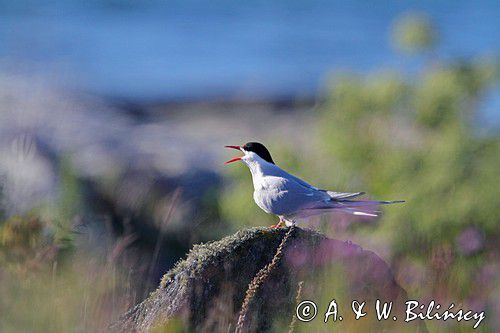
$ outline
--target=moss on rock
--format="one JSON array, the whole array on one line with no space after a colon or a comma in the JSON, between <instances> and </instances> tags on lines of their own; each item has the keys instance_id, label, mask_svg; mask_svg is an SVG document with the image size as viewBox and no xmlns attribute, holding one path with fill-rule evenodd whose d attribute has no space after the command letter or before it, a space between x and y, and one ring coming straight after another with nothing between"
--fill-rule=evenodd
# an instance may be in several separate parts
<instances>
[{"instance_id":1,"label":"moss on rock","mask_svg":"<svg viewBox=\"0 0 500 333\"><path fill-rule=\"evenodd\" d=\"M111 327L116 331L149 331L156 327L164 328L176 324L195 331L223 331L234 330L243 301L250 282L261 269L271 262L282 239L289 229L252 228L240 231L221 240L194 246L185 259L178 262L163 278L159 288L144 301L125 314ZM321 303L334 297L340 300L341 296L347 301L353 299L374 300L378 298L395 302L395 308L401 308L402 302L406 297L406 293L395 281L387 264L373 253L351 243L330 239L314 231L295 228L286 243L281 258L254 295L247 316L246 330L251 331L274 331L288 326L295 311L298 281L304 281L304 298L314 299ZM391 320L387 322L366 321L382 327L398 325ZM414 331L422 330L420 325L403 327ZM332 287L332 281L343 288ZM307 323L298 323L298 330ZM316 321L323 323L320 315Z\"/></svg>"}]
</instances>

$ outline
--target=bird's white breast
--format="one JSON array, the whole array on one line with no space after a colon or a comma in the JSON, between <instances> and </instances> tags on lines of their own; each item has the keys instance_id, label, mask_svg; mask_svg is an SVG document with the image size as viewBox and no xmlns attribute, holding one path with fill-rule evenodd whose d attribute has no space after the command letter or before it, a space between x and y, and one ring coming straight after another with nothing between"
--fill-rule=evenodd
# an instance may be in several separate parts
<instances>
[{"instance_id":1,"label":"bird's white breast","mask_svg":"<svg viewBox=\"0 0 500 333\"><path fill-rule=\"evenodd\" d=\"M279 199L282 186L281 187L282 180L277 177L262 176L260 177L254 177L254 195L253 193L254 200L259 207L268 213L275 214L281 214L276 209L275 203Z\"/></svg>"}]
</instances>

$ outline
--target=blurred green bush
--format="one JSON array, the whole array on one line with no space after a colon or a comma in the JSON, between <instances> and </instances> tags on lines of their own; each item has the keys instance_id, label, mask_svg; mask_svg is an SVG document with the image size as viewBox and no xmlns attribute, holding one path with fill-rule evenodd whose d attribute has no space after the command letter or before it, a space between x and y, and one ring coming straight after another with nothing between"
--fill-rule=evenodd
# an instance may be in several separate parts
<instances>
[{"instance_id":1,"label":"blurred green bush","mask_svg":"<svg viewBox=\"0 0 500 333\"><path fill-rule=\"evenodd\" d=\"M395 47L400 50L409 53L417 53L432 49L435 45L437 41L436 32L432 25L430 17L426 13L410 12L397 19L392 35L392 41Z\"/></svg>"}]
</instances>

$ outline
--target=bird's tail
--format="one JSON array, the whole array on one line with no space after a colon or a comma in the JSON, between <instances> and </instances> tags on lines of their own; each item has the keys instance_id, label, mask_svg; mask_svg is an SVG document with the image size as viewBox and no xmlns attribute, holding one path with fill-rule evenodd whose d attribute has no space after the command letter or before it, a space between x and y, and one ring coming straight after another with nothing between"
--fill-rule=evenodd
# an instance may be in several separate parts
<instances>
[{"instance_id":1,"label":"bird's tail","mask_svg":"<svg viewBox=\"0 0 500 333\"><path fill-rule=\"evenodd\" d=\"M334 203L334 205L337 209L346 213L358 216L376 217L380 216L382 212L378 210L378 206L398 203L402 203L405 200L387 201L359 200L343 200Z\"/></svg>"},{"instance_id":2,"label":"bird's tail","mask_svg":"<svg viewBox=\"0 0 500 333\"><path fill-rule=\"evenodd\" d=\"M358 200L333 200L325 205L323 205L308 209L312 212L320 213L334 210L339 211L353 215L360 216L372 217L376 217L380 216L382 212L378 208L378 206L383 205L398 203L404 202L404 200L388 201L359 200Z\"/></svg>"}]
</instances>

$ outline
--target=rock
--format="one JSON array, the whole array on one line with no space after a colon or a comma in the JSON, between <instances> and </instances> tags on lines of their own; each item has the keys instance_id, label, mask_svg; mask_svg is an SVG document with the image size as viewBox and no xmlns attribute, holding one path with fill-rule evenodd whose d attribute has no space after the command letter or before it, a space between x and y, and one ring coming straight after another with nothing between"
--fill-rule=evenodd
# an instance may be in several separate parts
<instances>
[{"instance_id":1,"label":"rock","mask_svg":"<svg viewBox=\"0 0 500 333\"><path fill-rule=\"evenodd\" d=\"M328 325L351 331L393 329L399 331L421 332L426 330L422 322L404 323L404 303L407 298L406 292L397 284L388 265L375 254L351 243L332 239L313 231L293 227L280 229L254 228L240 231L219 241L194 246L186 258L180 262L164 276L158 289L145 300L126 313L111 327L115 331L149 331L158 326L166 327L179 326L196 331L226 332L235 330L240 317L240 331L278 331L287 330L294 316L297 300L313 300L318 306L318 316L308 323L294 320L295 330L311 330ZM391 317L387 320L378 321L374 316L376 299L386 302L394 302ZM329 323L323 323L324 315L332 298L337 301L339 314L344 317L342 322L331 317ZM364 310L368 315L356 321L350 304L354 300L366 303ZM244 308L248 308L244 316L240 316L246 293L248 296ZM277 250L284 237L288 237L282 246L282 251L276 256ZM274 264L265 271L259 272L274 260ZM399 317L398 321L393 321L392 315ZM248 291L251 281L254 286ZM300 281L302 286L299 291L298 285Z\"/></svg>"}]
</instances>

